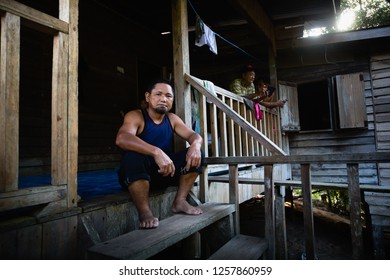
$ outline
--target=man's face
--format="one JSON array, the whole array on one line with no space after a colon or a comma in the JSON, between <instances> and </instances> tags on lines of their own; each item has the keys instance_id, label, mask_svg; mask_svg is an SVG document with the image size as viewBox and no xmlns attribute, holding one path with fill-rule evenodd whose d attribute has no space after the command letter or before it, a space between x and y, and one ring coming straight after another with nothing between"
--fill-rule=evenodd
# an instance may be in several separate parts
<instances>
[{"instance_id":1,"label":"man's face","mask_svg":"<svg viewBox=\"0 0 390 280\"><path fill-rule=\"evenodd\" d=\"M146 101L148 104L149 108L160 114L165 114L171 110L173 104L174 96L173 91L170 85L163 83L157 83L151 92L151 93L147 92L145 93L145 97Z\"/></svg>"},{"instance_id":2,"label":"man's face","mask_svg":"<svg viewBox=\"0 0 390 280\"><path fill-rule=\"evenodd\" d=\"M253 71L250 71L246 72L242 74L243 78L248 84L253 83L253 82L255 78L255 72Z\"/></svg>"}]
</instances>

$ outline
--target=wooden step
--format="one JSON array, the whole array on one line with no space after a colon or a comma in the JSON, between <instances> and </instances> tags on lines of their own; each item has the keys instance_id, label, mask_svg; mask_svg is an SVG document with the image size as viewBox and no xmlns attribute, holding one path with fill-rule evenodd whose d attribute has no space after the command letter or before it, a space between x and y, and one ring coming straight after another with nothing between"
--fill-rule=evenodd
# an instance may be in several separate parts
<instances>
[{"instance_id":1,"label":"wooden step","mask_svg":"<svg viewBox=\"0 0 390 280\"><path fill-rule=\"evenodd\" d=\"M264 253L268 246L267 240L263 238L239 234L234 237L229 241L225 244L217 251L208 258L211 260L258 260Z\"/></svg>"},{"instance_id":2,"label":"wooden step","mask_svg":"<svg viewBox=\"0 0 390 280\"><path fill-rule=\"evenodd\" d=\"M145 230L135 230L112 239L95 245L89 248L87 254L87 259L147 259L176 243L221 219L235 212L235 206L232 204L227 204L208 203L198 206L203 210L203 214L194 216L183 214L176 214L160 221L158 228Z\"/></svg>"}]
</instances>

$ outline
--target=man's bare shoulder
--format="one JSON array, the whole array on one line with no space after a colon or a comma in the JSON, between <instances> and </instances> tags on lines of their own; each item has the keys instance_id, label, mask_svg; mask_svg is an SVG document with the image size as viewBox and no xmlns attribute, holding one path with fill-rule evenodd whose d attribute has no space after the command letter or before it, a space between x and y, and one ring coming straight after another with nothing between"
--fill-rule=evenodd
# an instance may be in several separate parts
<instances>
[{"instance_id":1,"label":"man's bare shoulder","mask_svg":"<svg viewBox=\"0 0 390 280\"><path fill-rule=\"evenodd\" d=\"M180 122L182 121L180 117L174 113L170 112L166 114L168 115L168 116L171 122L172 123L176 123L174 122L180 121Z\"/></svg>"},{"instance_id":2,"label":"man's bare shoulder","mask_svg":"<svg viewBox=\"0 0 390 280\"><path fill-rule=\"evenodd\" d=\"M139 109L135 109L130 111L125 114L125 118L126 120L128 119L137 118L135 119L139 118L143 118L142 113L143 112Z\"/></svg>"}]
</instances>

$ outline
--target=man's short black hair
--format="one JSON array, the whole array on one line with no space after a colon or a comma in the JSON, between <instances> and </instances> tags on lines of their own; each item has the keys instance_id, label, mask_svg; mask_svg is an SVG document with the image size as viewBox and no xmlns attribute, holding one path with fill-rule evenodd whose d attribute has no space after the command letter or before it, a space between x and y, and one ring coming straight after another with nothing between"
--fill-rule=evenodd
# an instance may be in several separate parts
<instances>
[{"instance_id":1,"label":"man's short black hair","mask_svg":"<svg viewBox=\"0 0 390 280\"><path fill-rule=\"evenodd\" d=\"M252 64L246 64L248 65L244 65L241 70L241 72L242 74L253 71L256 72L256 70Z\"/></svg>"},{"instance_id":2,"label":"man's short black hair","mask_svg":"<svg viewBox=\"0 0 390 280\"><path fill-rule=\"evenodd\" d=\"M172 92L174 92L174 88L172 83L171 80L166 79L162 78L157 78L155 79L150 81L147 86L146 91L150 93L151 93L157 83L161 83L166 84L172 87Z\"/></svg>"}]
</instances>

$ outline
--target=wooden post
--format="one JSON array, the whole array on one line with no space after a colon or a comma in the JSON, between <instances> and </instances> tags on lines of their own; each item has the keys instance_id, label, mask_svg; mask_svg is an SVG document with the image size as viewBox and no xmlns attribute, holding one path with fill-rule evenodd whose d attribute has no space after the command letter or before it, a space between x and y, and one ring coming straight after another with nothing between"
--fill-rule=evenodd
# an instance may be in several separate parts
<instances>
[{"instance_id":1,"label":"wooden post","mask_svg":"<svg viewBox=\"0 0 390 280\"><path fill-rule=\"evenodd\" d=\"M273 176L273 165L268 164L264 166L264 173L265 203L265 237L268 242L267 259L271 260L275 260L275 210L274 199Z\"/></svg>"},{"instance_id":2,"label":"wooden post","mask_svg":"<svg viewBox=\"0 0 390 280\"><path fill-rule=\"evenodd\" d=\"M312 194L311 175L310 164L301 164L301 176L303 195L303 204L304 226L306 258L308 260L313 260L316 258L315 253L315 243L314 230L313 215L312 198Z\"/></svg>"},{"instance_id":3,"label":"wooden post","mask_svg":"<svg viewBox=\"0 0 390 280\"><path fill-rule=\"evenodd\" d=\"M0 165L0 192L13 191L17 190L18 186L19 154L19 110L20 58L20 17L9 13L1 14L1 51L0 74Z\"/></svg>"},{"instance_id":4,"label":"wooden post","mask_svg":"<svg viewBox=\"0 0 390 280\"><path fill-rule=\"evenodd\" d=\"M78 52L79 54L78 45L78 24L79 0L69 0L69 62L68 69L69 73L68 88L68 163L68 170L67 178L68 188L68 207L77 207L77 182L78 160Z\"/></svg>"},{"instance_id":5,"label":"wooden post","mask_svg":"<svg viewBox=\"0 0 390 280\"><path fill-rule=\"evenodd\" d=\"M234 204L235 204L234 222L235 230L235 235L240 234L240 229L239 208L239 203L238 182L238 165L236 164L232 164L234 165L229 165L229 203Z\"/></svg>"},{"instance_id":6,"label":"wooden post","mask_svg":"<svg viewBox=\"0 0 390 280\"><path fill-rule=\"evenodd\" d=\"M364 254L364 249L362 229L361 210L361 197L359 183L359 179L358 164L354 163L355 164L347 164L348 180L348 188L350 208L351 233L352 249L352 255L354 259L362 259Z\"/></svg>"},{"instance_id":7,"label":"wooden post","mask_svg":"<svg viewBox=\"0 0 390 280\"><path fill-rule=\"evenodd\" d=\"M275 229L276 239L275 243L276 249L276 259L285 260L287 259L287 242L286 231L285 208L284 204L285 200L285 186L276 186L275 195Z\"/></svg>"},{"instance_id":8,"label":"wooden post","mask_svg":"<svg viewBox=\"0 0 390 280\"><path fill-rule=\"evenodd\" d=\"M51 177L52 185L63 185L67 184L68 150L68 79L69 70L68 68L69 56L69 40L68 42L69 35L59 31L53 38L53 52L52 75L52 113L51 118L52 126L51 137L52 141L51 150ZM60 1L59 18L68 20L69 14L69 6L65 1Z\"/></svg>"},{"instance_id":9,"label":"wooden post","mask_svg":"<svg viewBox=\"0 0 390 280\"><path fill-rule=\"evenodd\" d=\"M173 49L173 62L174 70L175 92L175 106L176 114L191 128L191 97L189 84L185 82L184 75L185 73L190 74L189 55L188 30L187 1L185 0L172 0L172 27ZM175 139L175 149L180 150L185 147L185 143L177 137Z\"/></svg>"}]
</instances>

